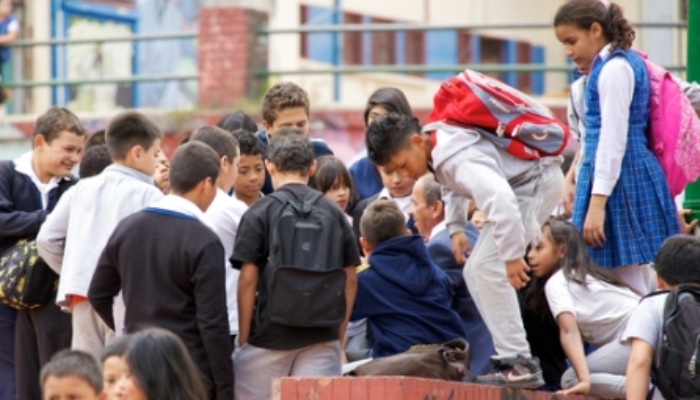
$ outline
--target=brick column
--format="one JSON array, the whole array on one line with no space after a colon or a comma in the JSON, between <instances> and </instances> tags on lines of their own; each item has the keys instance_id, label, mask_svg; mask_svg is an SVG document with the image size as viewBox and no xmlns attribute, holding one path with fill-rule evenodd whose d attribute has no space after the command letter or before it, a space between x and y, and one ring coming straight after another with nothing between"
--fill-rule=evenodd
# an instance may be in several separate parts
<instances>
[{"instance_id":1,"label":"brick column","mask_svg":"<svg viewBox=\"0 0 700 400\"><path fill-rule=\"evenodd\" d=\"M263 13L238 7L202 8L199 18L199 53L198 57L199 73L199 106L207 108L225 108L235 105L244 97L256 97L261 83L255 76L255 70L267 66L267 50L266 41L255 36L254 31L257 27L267 25L267 16Z\"/></svg>"}]
</instances>

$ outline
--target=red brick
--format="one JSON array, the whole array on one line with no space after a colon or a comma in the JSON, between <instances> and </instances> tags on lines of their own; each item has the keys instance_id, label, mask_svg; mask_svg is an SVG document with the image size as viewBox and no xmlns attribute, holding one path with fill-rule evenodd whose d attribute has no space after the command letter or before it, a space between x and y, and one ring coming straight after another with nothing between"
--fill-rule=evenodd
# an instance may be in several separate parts
<instances>
[{"instance_id":1,"label":"red brick","mask_svg":"<svg viewBox=\"0 0 700 400\"><path fill-rule=\"evenodd\" d=\"M321 399L318 395L318 391L317 387L318 379L295 378L297 381L297 400L312 400Z\"/></svg>"},{"instance_id":2,"label":"red brick","mask_svg":"<svg viewBox=\"0 0 700 400\"><path fill-rule=\"evenodd\" d=\"M282 378L280 379L274 379L272 385L272 393L271 400L298 400L297 380L290 378Z\"/></svg>"},{"instance_id":3,"label":"red brick","mask_svg":"<svg viewBox=\"0 0 700 400\"><path fill-rule=\"evenodd\" d=\"M386 393L385 392L385 381L390 378L386 377L376 377L369 379L368 385L368 400L385 400Z\"/></svg>"},{"instance_id":4,"label":"red brick","mask_svg":"<svg viewBox=\"0 0 700 400\"><path fill-rule=\"evenodd\" d=\"M328 399L339 400L349 400L351 399L350 395L351 391L350 387L354 379L352 378L334 378L332 386L332 396Z\"/></svg>"}]
</instances>

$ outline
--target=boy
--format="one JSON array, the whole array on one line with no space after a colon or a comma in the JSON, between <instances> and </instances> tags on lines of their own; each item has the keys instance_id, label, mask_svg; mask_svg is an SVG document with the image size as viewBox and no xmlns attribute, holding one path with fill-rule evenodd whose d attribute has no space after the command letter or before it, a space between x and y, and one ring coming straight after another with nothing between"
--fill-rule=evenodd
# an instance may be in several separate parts
<instances>
[{"instance_id":1,"label":"boy","mask_svg":"<svg viewBox=\"0 0 700 400\"><path fill-rule=\"evenodd\" d=\"M634 400L643 400L648 398L650 374L653 368L657 368L658 352L662 343L662 333L664 325L664 309L668 294L660 294L643 299L633 313L621 338L622 342L630 342L631 350L626 372L626 383L627 399ZM657 287L661 290L673 290L682 285L700 285L700 268L697 263L700 258L700 240L695 237L678 235L666 240L657 254L653 264L657 275ZM661 398L659 390L655 389L655 398Z\"/></svg>"},{"instance_id":2,"label":"boy","mask_svg":"<svg viewBox=\"0 0 700 400\"><path fill-rule=\"evenodd\" d=\"M12 161L0 161L0 255L22 239L34 239L59 199L76 181L71 175L71 171L80 160L86 132L76 115L64 108L51 108L37 119L32 138L33 150ZM0 399L14 399L15 378L17 382L17 399L36 398L42 396L37 379L42 365L46 364L56 352L70 345L71 335L70 318L54 304L48 304L33 310L17 312L8 306L0 305Z\"/></svg>"},{"instance_id":3,"label":"boy","mask_svg":"<svg viewBox=\"0 0 700 400\"><path fill-rule=\"evenodd\" d=\"M458 314L451 309L452 297L452 283L446 274L431 261L422 239L419 235L413 235L406 229L404 215L391 200L378 200L371 203L364 212L361 223L361 245L368 258L369 266L360 269L358 276L358 289L351 320L367 318L374 338L372 357L376 358L389 356L409 350L413 346L443 343L456 338L465 338L465 332Z\"/></svg>"},{"instance_id":4,"label":"boy","mask_svg":"<svg viewBox=\"0 0 700 400\"><path fill-rule=\"evenodd\" d=\"M98 175L107 167L112 164L112 161L108 149L106 145L97 145L86 148L82 159L79 166L79 176L82 178L86 178Z\"/></svg>"},{"instance_id":5,"label":"boy","mask_svg":"<svg viewBox=\"0 0 700 400\"><path fill-rule=\"evenodd\" d=\"M238 174L233 186L233 194L235 198L244 203L249 207L256 201L262 197L261 190L265 181L265 168L264 164L265 154L265 150L260 141L254 135L244 131L238 130L233 133L240 147L240 157L238 163Z\"/></svg>"},{"instance_id":6,"label":"boy","mask_svg":"<svg viewBox=\"0 0 700 400\"><path fill-rule=\"evenodd\" d=\"M301 87L291 82L283 82L272 86L264 96L262 113L264 130L259 131L256 135L261 142L264 148L267 148L271 138L281 127L295 127L308 136L309 132L309 110L310 106L308 95ZM312 139L314 158L326 155L333 155L333 153L324 141L320 139ZM273 190L270 174L266 173L265 182L262 190L265 195L270 194Z\"/></svg>"},{"instance_id":7,"label":"boy","mask_svg":"<svg viewBox=\"0 0 700 400\"><path fill-rule=\"evenodd\" d=\"M19 30L19 24L16 18L11 15L12 11L12 0L0 0L0 106L6 101L8 95L2 85L3 78L2 74L3 66L10 61L11 53L11 49L7 45L18 38Z\"/></svg>"},{"instance_id":8,"label":"boy","mask_svg":"<svg viewBox=\"0 0 700 400\"><path fill-rule=\"evenodd\" d=\"M219 175L216 181L217 190L214 200L205 213L214 230L224 247L225 253L224 261L225 267L228 314L232 346L238 331L237 287L239 272L231 267L229 259L233 252L233 248L239 223L247 208L245 204L227 194L230 190L237 175L238 151L238 144L235 138L229 133L220 128L211 126L204 126L196 131L191 137L190 142L201 142L208 145L217 152L220 160L220 166ZM257 141L252 135L248 134L253 140Z\"/></svg>"},{"instance_id":9,"label":"boy","mask_svg":"<svg viewBox=\"0 0 700 400\"><path fill-rule=\"evenodd\" d=\"M307 247L293 250L313 252L329 251L338 257L332 259L334 266L326 265L328 272L344 271L346 279L345 288L345 319L339 326L315 327L294 326L273 322L268 305L273 296L269 293L266 268L272 268L268 260L274 250L270 248L270 234L279 228L277 216L284 204L273 195L265 197L253 204L243 216L239 228L244 234L237 235L232 260L233 267L241 271L238 287L239 327L238 343L242 346L233 354L236 380L235 395L240 400L261 400L270 398L271 382L273 378L287 376L335 376L341 373L341 344L354 299L356 287L355 267L361 263L352 231L344 214L333 201L307 186L309 175L313 173L315 165L312 142L304 132L295 128L283 128L273 137L268 150L267 168L270 173L275 189L285 196L299 200L314 196L320 196L315 203L316 210L331 217L334 225L327 225L330 229L319 233L339 240L332 250ZM277 252L288 253L290 249L281 248Z\"/></svg>"},{"instance_id":10,"label":"boy","mask_svg":"<svg viewBox=\"0 0 700 400\"><path fill-rule=\"evenodd\" d=\"M560 158L544 158L538 161L529 161L515 158L475 131L439 124L427 125L422 132L417 120L396 114L388 114L375 119L368 129L366 140L369 158L378 165L416 179L425 174L429 168L434 169L437 180L447 189L444 198L446 205L446 224L450 232L456 260L464 264L464 251L470 251L464 229L466 222L466 197L474 200L476 207L483 211L488 219L464 270L465 279L479 311L492 335L497 354L493 361L499 371L493 375L484 376L477 380L484 383L504 385L521 388L536 388L544 384L538 360L531 355L519 310L517 296L513 288L519 289L527 283L529 269L523 258L527 243L537 240L541 225L562 198L563 176L558 166Z\"/></svg>"},{"instance_id":11,"label":"boy","mask_svg":"<svg viewBox=\"0 0 700 400\"><path fill-rule=\"evenodd\" d=\"M41 372L40 379L44 400L104 400L106 397L103 391L103 384L101 370L95 358L85 352L65 350L56 354Z\"/></svg>"},{"instance_id":12,"label":"boy","mask_svg":"<svg viewBox=\"0 0 700 400\"><path fill-rule=\"evenodd\" d=\"M206 144L192 141L176 150L171 163L171 193L147 208L128 217L118 224L101 255L87 295L95 311L110 328L114 327L112 299L121 291L126 309L124 322L127 333L132 333L143 324L154 324L172 331L182 339L200 370L210 399L229 400L233 398L233 376L226 299L224 260L224 249L216 234L208 227L204 213L217 195L216 182L219 174L220 160L215 151Z\"/></svg>"},{"instance_id":13,"label":"boy","mask_svg":"<svg viewBox=\"0 0 700 400\"><path fill-rule=\"evenodd\" d=\"M118 115L111 120L106 130L106 141L113 164L109 166L98 176L80 181L60 202L40 231L37 240L38 254L60 275L57 304L71 310L73 331L72 348L89 352L98 358L105 344L115 333L103 323L86 300L88 288L100 254L113 230L122 219L161 198L162 194L155 186L152 176L155 170L162 135L160 129L143 114L129 111Z\"/></svg>"}]
</instances>

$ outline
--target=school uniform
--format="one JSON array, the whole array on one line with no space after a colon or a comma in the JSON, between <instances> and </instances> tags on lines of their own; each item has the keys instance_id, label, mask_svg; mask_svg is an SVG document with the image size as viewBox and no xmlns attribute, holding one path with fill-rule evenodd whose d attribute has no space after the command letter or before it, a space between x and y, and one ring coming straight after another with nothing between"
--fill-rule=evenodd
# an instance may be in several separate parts
<instances>
[{"instance_id":1,"label":"school uniform","mask_svg":"<svg viewBox=\"0 0 700 400\"><path fill-rule=\"evenodd\" d=\"M407 229L411 230L412 233L418 233L415 227L413 218L408 214L411 207L411 195L399 198L393 197L387 189L382 187L380 191L376 194L360 201L354 208L352 214L352 226L359 245L359 239L361 236L361 232L360 228L362 216L369 204L378 199L387 200L392 200L398 207L404 215L407 222Z\"/></svg>"},{"instance_id":2,"label":"school uniform","mask_svg":"<svg viewBox=\"0 0 700 400\"><path fill-rule=\"evenodd\" d=\"M229 259L233 253L233 248L239 223L243 215L248 208L246 204L233 197L228 196L223 190L217 188L217 193L212 203L204 213L210 223L212 228L219 238L225 250L224 258L226 279L227 305L231 337L235 337L238 333L237 285L240 272L232 267Z\"/></svg>"},{"instance_id":3,"label":"school uniform","mask_svg":"<svg viewBox=\"0 0 700 400\"><path fill-rule=\"evenodd\" d=\"M145 209L125 218L115 229L101 255L87 295L95 311L110 328L114 328L112 298L121 291L126 308L124 324L127 333L132 333L144 324L154 324L174 332L182 339L203 375L210 399L229 400L233 398L233 377L228 318L226 304L224 249L216 233L203 222L206 218L196 205L183 197L168 195Z\"/></svg>"},{"instance_id":4,"label":"school uniform","mask_svg":"<svg viewBox=\"0 0 700 400\"><path fill-rule=\"evenodd\" d=\"M528 358L531 354L523 325L516 293L507 280L505 262L525 257L526 245L538 242L541 226L558 204L563 192L564 177L560 168L561 157L546 157L536 161L520 159L512 155L475 131L435 122L424 127L424 131L433 133L432 166L438 181L442 184L446 215L445 221L450 234L462 231L467 224L466 207L468 198L474 200L477 206L488 218L464 269L464 277L479 311L493 337L495 349L499 356L511 357L520 354Z\"/></svg>"},{"instance_id":5,"label":"school uniform","mask_svg":"<svg viewBox=\"0 0 700 400\"><path fill-rule=\"evenodd\" d=\"M324 140L315 138L311 138L313 149L314 154L314 158L334 154L328 146ZM264 195L267 195L273 192L274 190L269 172L265 168L265 181L263 186L261 190ZM261 130L256 133L256 137L258 138L265 149L267 149L269 142L269 135L265 130Z\"/></svg>"},{"instance_id":6,"label":"school uniform","mask_svg":"<svg viewBox=\"0 0 700 400\"><path fill-rule=\"evenodd\" d=\"M37 378L41 369L57 351L70 346L71 334L70 316L64 313L54 304L49 304L33 310L16 312L13 308L0 304L0 399L41 399L41 389ZM21 239L34 239L47 216L53 209L59 198L77 181L72 178L52 178L46 184L39 181L32 167L32 152L28 152L12 162L8 161L0 162L0 255Z\"/></svg>"},{"instance_id":7,"label":"school uniform","mask_svg":"<svg viewBox=\"0 0 700 400\"><path fill-rule=\"evenodd\" d=\"M446 224L442 221L432 229L430 237L426 244L431 260L447 274L452 281L452 288L454 295L452 307L459 315L465 330L465 338L470 345L469 351L470 355L470 372L475 376L489 373L492 369L490 358L495 352L491 336L476 306L463 277L463 271L464 265L457 263L452 252L452 242ZM479 234L478 230L470 221L464 230L471 248L475 247Z\"/></svg>"},{"instance_id":8,"label":"school uniform","mask_svg":"<svg viewBox=\"0 0 700 400\"><path fill-rule=\"evenodd\" d=\"M152 177L131 168L118 164L111 164L100 175L82 180L60 200L51 216L42 227L37 238L37 247L39 254L60 276L58 292L56 301L58 305L70 309L72 313L73 336L71 348L79 350L84 350L99 358L107 340L114 336L115 332L104 324L86 300L89 285L102 250L113 230L121 220L164 196L156 187Z\"/></svg>"},{"instance_id":9,"label":"school uniform","mask_svg":"<svg viewBox=\"0 0 700 400\"><path fill-rule=\"evenodd\" d=\"M648 147L647 133L649 96L649 83L645 63L635 51L618 49L611 53L609 45L604 47L594 61L585 89L586 115L583 159L577 181L572 223L581 231L588 211L591 196L595 194L607 196L605 211L604 233L606 238L601 248L589 248L589 255L599 265L608 268L650 263L665 239L681 232L675 206L668 187L665 176L657 160Z\"/></svg>"},{"instance_id":10,"label":"school uniform","mask_svg":"<svg viewBox=\"0 0 700 400\"><path fill-rule=\"evenodd\" d=\"M453 339L465 337L465 331L459 316L452 308L452 281L430 258L421 236L417 235L395 237L377 244L368 259L369 266L358 271L358 286L356 298L351 317L352 322L366 317L373 335L372 357L376 358L390 356L409 350L412 346L444 343Z\"/></svg>"},{"instance_id":11,"label":"school uniform","mask_svg":"<svg viewBox=\"0 0 700 400\"><path fill-rule=\"evenodd\" d=\"M354 184L355 192L357 193L358 201L360 201L373 196L380 192L383 188L381 177L375 164L374 164L366 155L352 164L349 168L349 172Z\"/></svg>"}]
</instances>

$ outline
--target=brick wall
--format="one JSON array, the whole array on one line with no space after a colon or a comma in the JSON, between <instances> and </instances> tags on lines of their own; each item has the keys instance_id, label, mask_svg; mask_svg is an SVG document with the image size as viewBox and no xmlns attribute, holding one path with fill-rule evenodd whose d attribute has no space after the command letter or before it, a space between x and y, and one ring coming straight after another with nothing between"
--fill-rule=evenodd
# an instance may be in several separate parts
<instances>
[{"instance_id":1,"label":"brick wall","mask_svg":"<svg viewBox=\"0 0 700 400\"><path fill-rule=\"evenodd\" d=\"M267 25L267 16L263 13L236 7L202 8L199 17L199 106L218 109L236 104L244 97L257 97L261 83L254 75L255 69L267 65L267 51L266 42L253 34L257 27Z\"/></svg>"},{"instance_id":2,"label":"brick wall","mask_svg":"<svg viewBox=\"0 0 700 400\"><path fill-rule=\"evenodd\" d=\"M370 378L288 378L276 379L273 384L272 400L452 400L583 400L592 398L580 396L564 396L547 393L523 390L516 390L486 386L443 381L405 377L374 377Z\"/></svg>"}]
</instances>

